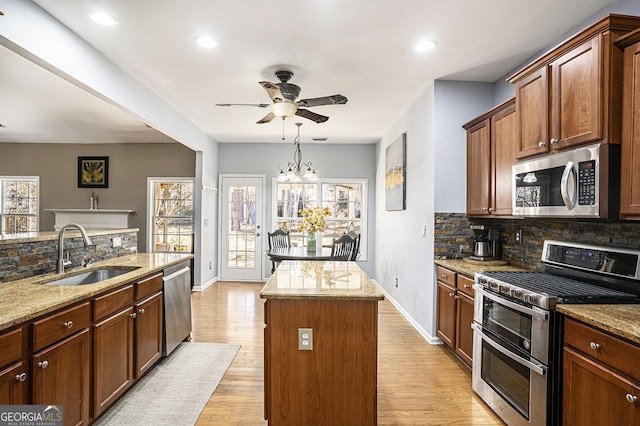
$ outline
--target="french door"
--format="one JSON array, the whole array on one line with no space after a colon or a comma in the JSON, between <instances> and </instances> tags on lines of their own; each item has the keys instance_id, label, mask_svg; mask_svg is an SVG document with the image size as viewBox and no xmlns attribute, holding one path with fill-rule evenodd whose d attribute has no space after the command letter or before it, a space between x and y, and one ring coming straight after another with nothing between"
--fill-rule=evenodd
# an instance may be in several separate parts
<instances>
[{"instance_id":1,"label":"french door","mask_svg":"<svg viewBox=\"0 0 640 426\"><path fill-rule=\"evenodd\" d=\"M265 176L248 176L244 177L222 176L221 181L222 196L221 208L220 279L227 281L235 280L244 281L261 281L263 274L264 257L263 238L263 196L265 180Z\"/></svg>"}]
</instances>

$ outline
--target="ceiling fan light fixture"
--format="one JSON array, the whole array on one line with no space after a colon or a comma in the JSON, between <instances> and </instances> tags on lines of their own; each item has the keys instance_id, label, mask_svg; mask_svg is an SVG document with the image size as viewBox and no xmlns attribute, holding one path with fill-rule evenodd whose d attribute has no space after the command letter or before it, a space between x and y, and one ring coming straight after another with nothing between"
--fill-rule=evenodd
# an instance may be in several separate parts
<instances>
[{"instance_id":1,"label":"ceiling fan light fixture","mask_svg":"<svg viewBox=\"0 0 640 426\"><path fill-rule=\"evenodd\" d=\"M115 18L108 14L104 12L95 11L89 13L89 17L96 23L103 26L115 26L119 24L119 23Z\"/></svg>"},{"instance_id":2,"label":"ceiling fan light fixture","mask_svg":"<svg viewBox=\"0 0 640 426\"><path fill-rule=\"evenodd\" d=\"M275 102L269 105L270 110L275 116L283 118L289 117L294 115L297 111L297 106L295 103L288 101L282 102Z\"/></svg>"},{"instance_id":3,"label":"ceiling fan light fixture","mask_svg":"<svg viewBox=\"0 0 640 426\"><path fill-rule=\"evenodd\" d=\"M200 36L195 38L195 42L201 47L209 49L213 49L213 48L217 47L217 43L213 38L206 36Z\"/></svg>"},{"instance_id":4,"label":"ceiling fan light fixture","mask_svg":"<svg viewBox=\"0 0 640 426\"><path fill-rule=\"evenodd\" d=\"M418 52L426 52L431 50L435 48L437 44L437 42L433 40L423 40L416 45L414 49Z\"/></svg>"}]
</instances>

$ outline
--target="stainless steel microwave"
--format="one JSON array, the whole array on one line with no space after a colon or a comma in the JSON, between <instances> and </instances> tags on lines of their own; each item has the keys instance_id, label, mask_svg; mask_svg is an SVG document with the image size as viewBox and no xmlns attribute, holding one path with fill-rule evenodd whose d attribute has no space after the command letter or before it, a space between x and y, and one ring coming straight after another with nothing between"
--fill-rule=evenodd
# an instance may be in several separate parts
<instances>
[{"instance_id":1,"label":"stainless steel microwave","mask_svg":"<svg viewBox=\"0 0 640 426\"><path fill-rule=\"evenodd\" d=\"M512 203L514 216L602 218L617 218L619 209L620 175L620 146L612 144L596 144L517 163L513 166L512 182L513 186Z\"/></svg>"}]
</instances>

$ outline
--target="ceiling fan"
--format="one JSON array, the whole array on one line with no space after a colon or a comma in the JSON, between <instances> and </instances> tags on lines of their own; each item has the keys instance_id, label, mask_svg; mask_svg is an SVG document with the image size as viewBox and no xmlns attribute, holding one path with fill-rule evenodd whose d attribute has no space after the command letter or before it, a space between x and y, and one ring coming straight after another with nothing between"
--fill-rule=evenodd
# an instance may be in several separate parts
<instances>
[{"instance_id":1,"label":"ceiling fan","mask_svg":"<svg viewBox=\"0 0 640 426\"><path fill-rule=\"evenodd\" d=\"M318 123L325 122L330 118L316 113L304 108L326 105L346 104L348 100L345 96L339 94L335 95L316 98L303 99L296 101L302 89L298 86L288 82L293 76L293 72L286 70L275 71L276 76L280 81L280 83L273 83L265 81L258 82L268 93L273 102L270 104L238 104L220 103L215 106L255 106L263 108L269 108L270 112L256 123L259 124L268 123L276 117L284 119L293 115L303 117Z\"/></svg>"}]
</instances>

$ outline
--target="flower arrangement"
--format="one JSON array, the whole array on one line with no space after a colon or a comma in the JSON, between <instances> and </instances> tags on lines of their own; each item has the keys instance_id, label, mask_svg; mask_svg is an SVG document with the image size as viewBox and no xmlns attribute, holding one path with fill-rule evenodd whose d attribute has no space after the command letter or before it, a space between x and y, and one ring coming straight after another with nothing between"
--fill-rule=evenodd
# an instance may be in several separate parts
<instances>
[{"instance_id":1,"label":"flower arrangement","mask_svg":"<svg viewBox=\"0 0 640 426\"><path fill-rule=\"evenodd\" d=\"M325 217L332 215L328 207L321 207L317 206L312 209L303 209L301 212L303 219L297 230L300 232L306 232L310 234L317 232L323 232L326 226Z\"/></svg>"}]
</instances>

